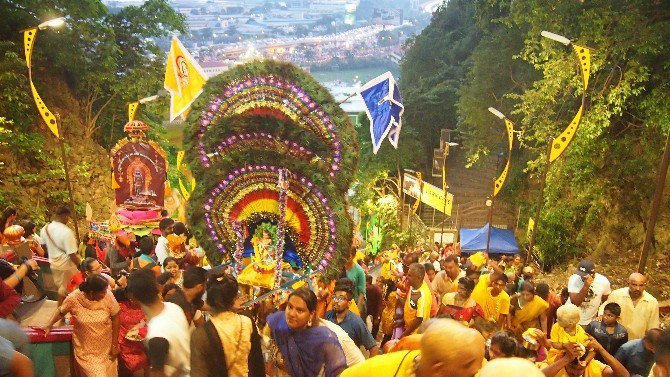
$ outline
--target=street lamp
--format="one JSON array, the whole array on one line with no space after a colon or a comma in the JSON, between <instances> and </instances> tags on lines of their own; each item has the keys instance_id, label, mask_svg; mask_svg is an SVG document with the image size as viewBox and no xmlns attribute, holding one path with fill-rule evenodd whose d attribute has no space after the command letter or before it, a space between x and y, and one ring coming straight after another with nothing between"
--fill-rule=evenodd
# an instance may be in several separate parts
<instances>
[{"instance_id":1,"label":"street lamp","mask_svg":"<svg viewBox=\"0 0 670 377\"><path fill-rule=\"evenodd\" d=\"M541 31L541 36L558 42L563 44L567 46L571 44L572 42L567 38L563 36L547 31Z\"/></svg>"},{"instance_id":2,"label":"street lamp","mask_svg":"<svg viewBox=\"0 0 670 377\"><path fill-rule=\"evenodd\" d=\"M489 107L488 110L490 112L497 117L502 120L503 120L506 118L505 115L496 109L492 107Z\"/></svg>"},{"instance_id":3,"label":"street lamp","mask_svg":"<svg viewBox=\"0 0 670 377\"><path fill-rule=\"evenodd\" d=\"M44 30L48 28L57 28L63 26L65 23L65 18L63 17L59 17L44 22L39 24L38 27L39 30Z\"/></svg>"},{"instance_id":4,"label":"street lamp","mask_svg":"<svg viewBox=\"0 0 670 377\"><path fill-rule=\"evenodd\" d=\"M491 234L493 225L492 223L493 215L494 201L496 192L495 189L495 183L494 186L494 191L491 196L487 198L485 204L488 208L488 225L487 234L486 253L489 253L490 245ZM500 160L503 154L502 152L499 152L497 156L496 170L496 174L500 164Z\"/></svg>"}]
</instances>

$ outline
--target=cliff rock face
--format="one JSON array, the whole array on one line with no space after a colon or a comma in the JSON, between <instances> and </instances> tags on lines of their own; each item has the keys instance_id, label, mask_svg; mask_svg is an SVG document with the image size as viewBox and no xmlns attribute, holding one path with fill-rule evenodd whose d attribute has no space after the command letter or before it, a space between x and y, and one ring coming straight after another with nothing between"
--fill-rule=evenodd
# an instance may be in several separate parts
<instances>
[{"instance_id":1,"label":"cliff rock face","mask_svg":"<svg viewBox=\"0 0 670 377\"><path fill-rule=\"evenodd\" d=\"M24 153L7 146L0 147L0 160L3 164L0 168L0 202L2 206L11 205L17 208L20 219L31 219L40 227L50 219L49 211L59 204L69 204L69 199L62 160L61 146L53 134L47 130L35 111L35 123L39 123L39 133L28 137L26 143L32 143L32 153ZM87 203L92 207L94 220L104 220L110 217L114 197L110 182L110 169L108 152L91 138L84 137L84 126L79 105L64 82L53 79L51 87L40 92L45 102L61 118L60 133L64 140L67 160L69 167L75 206L79 221L80 234L84 236L87 225L85 218L85 207ZM14 135L19 138L26 135Z\"/></svg>"}]
</instances>

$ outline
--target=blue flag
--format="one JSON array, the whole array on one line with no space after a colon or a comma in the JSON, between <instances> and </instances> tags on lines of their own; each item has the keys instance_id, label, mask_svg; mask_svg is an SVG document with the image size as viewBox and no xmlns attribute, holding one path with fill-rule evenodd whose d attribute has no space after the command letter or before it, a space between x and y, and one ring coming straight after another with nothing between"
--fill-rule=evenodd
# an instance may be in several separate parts
<instances>
[{"instance_id":1,"label":"blue flag","mask_svg":"<svg viewBox=\"0 0 670 377\"><path fill-rule=\"evenodd\" d=\"M386 72L364 85L359 92L365 103L366 107L366 113L370 122L370 130L373 147L373 153L376 154L386 136L392 145L397 149L401 125L401 117L404 111L400 91L395 82L394 78L390 72Z\"/></svg>"}]
</instances>

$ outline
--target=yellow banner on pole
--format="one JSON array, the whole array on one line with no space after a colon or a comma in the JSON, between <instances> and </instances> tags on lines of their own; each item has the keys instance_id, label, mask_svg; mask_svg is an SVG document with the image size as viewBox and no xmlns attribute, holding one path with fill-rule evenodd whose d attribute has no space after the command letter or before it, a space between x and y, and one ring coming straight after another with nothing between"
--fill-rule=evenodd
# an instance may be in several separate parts
<instances>
[{"instance_id":1,"label":"yellow banner on pole","mask_svg":"<svg viewBox=\"0 0 670 377\"><path fill-rule=\"evenodd\" d=\"M504 120L506 127L508 138L508 152L507 161L504 169L500 175L496 180L494 186L494 190L493 195L495 198L503 186L505 181L508 174L511 162L511 154L513 146L513 138L514 124L506 118Z\"/></svg>"},{"instance_id":2,"label":"yellow banner on pole","mask_svg":"<svg viewBox=\"0 0 670 377\"><path fill-rule=\"evenodd\" d=\"M188 201L190 198L190 194L191 194L187 188L186 188L181 179L182 178L179 178L179 182L180 190L185 200Z\"/></svg>"},{"instance_id":3,"label":"yellow banner on pole","mask_svg":"<svg viewBox=\"0 0 670 377\"><path fill-rule=\"evenodd\" d=\"M52 112L47 107L39 95L33 82L32 77L32 71L31 67L32 57L31 59L34 44L38 28L32 28L24 31L24 43L26 62L28 70L30 87L35 102L39 112L46 125L57 138L59 138L59 132L56 118Z\"/></svg>"},{"instance_id":4,"label":"yellow banner on pole","mask_svg":"<svg viewBox=\"0 0 670 377\"><path fill-rule=\"evenodd\" d=\"M176 162L176 166L177 170L179 170L181 166L185 153L185 151L178 151L177 154Z\"/></svg>"},{"instance_id":5,"label":"yellow banner on pole","mask_svg":"<svg viewBox=\"0 0 670 377\"><path fill-rule=\"evenodd\" d=\"M528 226L526 236L528 240L531 238L531 235L535 226L535 222L533 218L531 217L530 217L528 222Z\"/></svg>"},{"instance_id":6,"label":"yellow banner on pole","mask_svg":"<svg viewBox=\"0 0 670 377\"><path fill-rule=\"evenodd\" d=\"M138 102L133 102L128 104L128 121L131 122L134 120L135 116L135 114L140 103Z\"/></svg>"},{"instance_id":7,"label":"yellow banner on pole","mask_svg":"<svg viewBox=\"0 0 670 377\"><path fill-rule=\"evenodd\" d=\"M420 185L418 178L405 172L404 177L403 190L407 195L418 199L425 204L448 215L451 215L453 203L453 195L447 192L445 198L445 191L434 185L424 182Z\"/></svg>"}]
</instances>

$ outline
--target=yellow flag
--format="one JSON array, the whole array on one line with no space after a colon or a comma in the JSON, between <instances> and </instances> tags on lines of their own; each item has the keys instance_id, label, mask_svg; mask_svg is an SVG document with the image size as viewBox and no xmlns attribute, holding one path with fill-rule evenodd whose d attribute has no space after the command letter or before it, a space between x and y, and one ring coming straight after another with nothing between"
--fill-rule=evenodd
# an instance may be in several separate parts
<instances>
[{"instance_id":1,"label":"yellow flag","mask_svg":"<svg viewBox=\"0 0 670 377\"><path fill-rule=\"evenodd\" d=\"M513 146L513 138L514 124L506 118L504 119L507 131L508 139L508 152L507 161L504 169L500 175L496 180L494 185L494 189L493 196L495 197L499 192L502 188L508 174L511 162L511 154Z\"/></svg>"},{"instance_id":2,"label":"yellow flag","mask_svg":"<svg viewBox=\"0 0 670 377\"><path fill-rule=\"evenodd\" d=\"M112 171L111 180L111 188L115 190L116 189L120 188L120 186L115 177L115 173L113 172Z\"/></svg>"},{"instance_id":3,"label":"yellow flag","mask_svg":"<svg viewBox=\"0 0 670 377\"><path fill-rule=\"evenodd\" d=\"M206 82L206 76L199 65L176 37L173 37L167 63L164 84L164 88L169 91L171 95L170 108L170 121L175 119L187 110L196 98L201 94L203 86Z\"/></svg>"},{"instance_id":4,"label":"yellow flag","mask_svg":"<svg viewBox=\"0 0 670 377\"><path fill-rule=\"evenodd\" d=\"M179 170L181 166L182 161L185 154L185 151L178 151L177 154L176 162L176 166L177 170Z\"/></svg>"},{"instance_id":5,"label":"yellow flag","mask_svg":"<svg viewBox=\"0 0 670 377\"><path fill-rule=\"evenodd\" d=\"M574 137L583 115L585 104L585 97L588 86L590 71L590 50L587 48L579 45L573 44L574 50L577 56L583 83L582 104L570 124L566 128L552 143L552 147L549 161L552 162L559 158L562 153L563 153Z\"/></svg>"},{"instance_id":6,"label":"yellow flag","mask_svg":"<svg viewBox=\"0 0 670 377\"><path fill-rule=\"evenodd\" d=\"M579 62L583 80L583 87L585 91L588 86L590 71L590 50L583 46L572 44L573 47L578 57Z\"/></svg>"},{"instance_id":7,"label":"yellow flag","mask_svg":"<svg viewBox=\"0 0 670 377\"><path fill-rule=\"evenodd\" d=\"M52 112L48 109L46 105L42 100L37 91L32 79L31 61L32 52L38 28L32 28L24 31L24 44L27 68L28 68L29 80L31 91L39 112L46 125L57 138L59 138L59 132L56 118Z\"/></svg>"},{"instance_id":8,"label":"yellow flag","mask_svg":"<svg viewBox=\"0 0 670 377\"><path fill-rule=\"evenodd\" d=\"M128 117L129 117L128 121L131 122L134 120L135 114L139 105L139 102L128 103Z\"/></svg>"},{"instance_id":9,"label":"yellow flag","mask_svg":"<svg viewBox=\"0 0 670 377\"><path fill-rule=\"evenodd\" d=\"M414 204L412 210L412 211L414 214L416 213L421 202L422 195L422 191L421 191L417 200ZM423 185L422 176L421 172L417 172L418 186L422 189L423 189Z\"/></svg>"},{"instance_id":10,"label":"yellow flag","mask_svg":"<svg viewBox=\"0 0 670 377\"><path fill-rule=\"evenodd\" d=\"M188 201L190 198L190 194L191 194L185 186L182 181L180 177L179 180L179 184L180 190L185 200Z\"/></svg>"},{"instance_id":11,"label":"yellow flag","mask_svg":"<svg viewBox=\"0 0 670 377\"><path fill-rule=\"evenodd\" d=\"M528 226L526 236L529 241L530 239L535 226L535 222L533 218L531 217L530 217L528 222Z\"/></svg>"},{"instance_id":12,"label":"yellow flag","mask_svg":"<svg viewBox=\"0 0 670 377\"><path fill-rule=\"evenodd\" d=\"M582 104L573 119L566 129L552 142L552 146L550 156L550 163L556 160L564 151L570 143L574 137L576 133L582 117L583 113L584 106Z\"/></svg>"}]
</instances>

